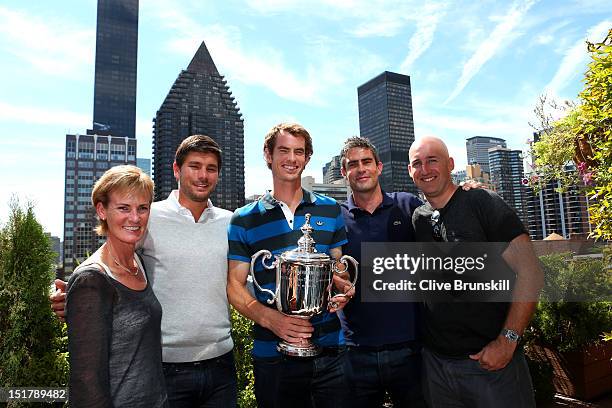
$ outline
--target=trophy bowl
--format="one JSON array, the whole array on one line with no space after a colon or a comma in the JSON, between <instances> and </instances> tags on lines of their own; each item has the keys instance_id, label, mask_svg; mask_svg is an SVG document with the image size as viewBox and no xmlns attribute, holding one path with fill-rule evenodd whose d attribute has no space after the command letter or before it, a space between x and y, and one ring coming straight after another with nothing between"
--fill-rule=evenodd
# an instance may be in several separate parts
<instances>
[{"instance_id":1,"label":"trophy bowl","mask_svg":"<svg viewBox=\"0 0 612 408\"><path fill-rule=\"evenodd\" d=\"M329 255L317 252L315 248L315 242L311 236L313 229L310 224L311 214L305 214L305 224L301 228L303 235L298 241L298 247L294 249L275 256L273 262L266 264L273 256L270 251L264 249L257 252L251 257L250 272L254 285L261 291L272 296L267 300L268 304L276 304L277 310L286 315L307 319L326 311L332 296L333 274L340 274L347 270L349 262L353 264L355 271L355 275L350 287L343 293L335 296L345 296L354 286L357 279L357 272L358 262L352 257L345 255L338 260L333 259ZM277 346L277 350L286 355L302 357L316 356L323 350L308 339L299 344L289 343L283 340ZM272 291L261 287L256 280L254 268L257 260L261 255L263 268L276 270L276 290ZM344 265L344 269L340 269L338 264Z\"/></svg>"}]
</instances>

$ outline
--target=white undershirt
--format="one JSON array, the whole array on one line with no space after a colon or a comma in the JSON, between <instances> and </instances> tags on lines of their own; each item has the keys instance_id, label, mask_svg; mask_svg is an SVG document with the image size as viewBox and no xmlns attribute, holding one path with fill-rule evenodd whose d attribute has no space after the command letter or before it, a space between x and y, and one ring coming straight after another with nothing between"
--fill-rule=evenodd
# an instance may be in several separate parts
<instances>
[{"instance_id":1,"label":"white undershirt","mask_svg":"<svg viewBox=\"0 0 612 408\"><path fill-rule=\"evenodd\" d=\"M293 229L294 218L294 214L291 210L288 205L281 201L277 200L282 210L286 220L290 228Z\"/></svg>"}]
</instances>

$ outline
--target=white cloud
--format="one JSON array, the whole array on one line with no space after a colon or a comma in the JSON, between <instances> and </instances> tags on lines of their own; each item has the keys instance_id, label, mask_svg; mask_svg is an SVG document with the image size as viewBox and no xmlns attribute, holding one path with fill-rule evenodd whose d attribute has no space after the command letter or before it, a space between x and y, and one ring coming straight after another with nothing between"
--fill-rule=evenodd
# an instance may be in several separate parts
<instances>
[{"instance_id":1,"label":"white cloud","mask_svg":"<svg viewBox=\"0 0 612 408\"><path fill-rule=\"evenodd\" d=\"M572 81L578 74L582 73L581 68L588 59L588 55L585 40L592 42L601 41L605 36L612 25L612 21L606 20L589 29L586 34L586 38L582 38L569 48L566 51L562 61L554 76L545 88L548 93L552 94L553 97L558 96L568 83Z\"/></svg>"},{"instance_id":2,"label":"white cloud","mask_svg":"<svg viewBox=\"0 0 612 408\"><path fill-rule=\"evenodd\" d=\"M308 64L298 65L299 71L295 70L278 49L262 43L256 47L244 46L240 28L233 26L215 24L205 26L201 25L186 13L178 10L173 3L158 0L147 3L155 10L155 16L163 26L174 31L174 37L167 42L167 48L172 52L177 52L189 57L193 55L203 39L219 69L228 77L246 84L264 87L280 97L289 100L312 105L325 106L331 100L323 95L365 69L379 69L384 65L379 57L334 40L318 38L319 43L308 47ZM354 69L354 59L361 61L360 67ZM337 49L351 50L339 56Z\"/></svg>"},{"instance_id":3,"label":"white cloud","mask_svg":"<svg viewBox=\"0 0 612 408\"><path fill-rule=\"evenodd\" d=\"M485 63L489 60L503 47L508 46L511 37L515 35L514 31L521 22L524 16L532 6L536 0L528 0L522 3L515 3L506 15L500 18L498 23L494 29L488 37L484 39L476 51L464 65L461 76L452 92L443 104L447 104L460 94L465 87L480 70Z\"/></svg>"},{"instance_id":4,"label":"white cloud","mask_svg":"<svg viewBox=\"0 0 612 408\"><path fill-rule=\"evenodd\" d=\"M90 115L86 114L44 107L32 106L16 106L0 100L0 120L8 122L17 122L27 124L50 125L56 125L65 126L69 123L71 127L85 129L91 125Z\"/></svg>"},{"instance_id":5,"label":"white cloud","mask_svg":"<svg viewBox=\"0 0 612 408\"><path fill-rule=\"evenodd\" d=\"M31 15L21 11L12 10L6 7L0 6L0 48L32 65L38 72L50 75L71 78L75 76L84 76L94 59L94 52L95 30L76 27L71 20L62 21L54 19Z\"/></svg>"},{"instance_id":6,"label":"white cloud","mask_svg":"<svg viewBox=\"0 0 612 408\"><path fill-rule=\"evenodd\" d=\"M555 37L551 34L541 34L536 37L536 43L540 45L546 45L550 43L554 40Z\"/></svg>"},{"instance_id":7,"label":"white cloud","mask_svg":"<svg viewBox=\"0 0 612 408\"><path fill-rule=\"evenodd\" d=\"M444 13L437 10L434 10L433 12L421 17L417 23L417 28L415 33L411 38L409 42L409 53L400 66L400 72L409 73L413 63L431 46L438 22Z\"/></svg>"},{"instance_id":8,"label":"white cloud","mask_svg":"<svg viewBox=\"0 0 612 408\"><path fill-rule=\"evenodd\" d=\"M351 27L345 31L358 38L369 37L393 37L409 24L421 22L423 18L427 18L431 11L437 9L441 3L412 1L400 0L314 0L310 1L284 0L248 0L247 6L258 13L264 15L277 15L283 13L305 16L313 16L327 20L338 21ZM425 26L419 31L426 31Z\"/></svg>"},{"instance_id":9,"label":"white cloud","mask_svg":"<svg viewBox=\"0 0 612 408\"><path fill-rule=\"evenodd\" d=\"M272 176L270 170L263 163L263 158L262 162L252 166L245 166L245 196L250 196L254 194L262 195L267 190L272 190Z\"/></svg>"}]
</instances>

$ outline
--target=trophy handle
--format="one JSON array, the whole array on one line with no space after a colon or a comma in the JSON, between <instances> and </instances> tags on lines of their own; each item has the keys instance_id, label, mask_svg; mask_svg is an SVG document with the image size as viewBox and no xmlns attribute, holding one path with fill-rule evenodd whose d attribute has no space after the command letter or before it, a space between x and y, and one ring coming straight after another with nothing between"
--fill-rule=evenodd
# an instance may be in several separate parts
<instances>
[{"instance_id":1,"label":"trophy handle","mask_svg":"<svg viewBox=\"0 0 612 408\"><path fill-rule=\"evenodd\" d=\"M355 275L353 280L349 288L343 293L337 294L333 296L338 296L347 297L347 293L355 287L358 277L358 262L352 257L348 255L344 255L337 261L345 266L347 272L348 271L349 261L354 267L355 271ZM344 272L339 270L335 263L333 267L333 272L337 274Z\"/></svg>"},{"instance_id":2,"label":"trophy handle","mask_svg":"<svg viewBox=\"0 0 612 408\"><path fill-rule=\"evenodd\" d=\"M260 291L270 294L271 298L267 300L267 304L273 304L277 297L278 291L278 284L277 287L276 292L261 287L258 283L255 277L254 265L257 258L261 255L263 255L262 261L262 265L267 269L271 269L275 268L276 264L276 260L270 264L266 265L265 261L273 257L270 251L264 249L259 251L252 256L250 266L250 274L255 285Z\"/></svg>"}]
</instances>

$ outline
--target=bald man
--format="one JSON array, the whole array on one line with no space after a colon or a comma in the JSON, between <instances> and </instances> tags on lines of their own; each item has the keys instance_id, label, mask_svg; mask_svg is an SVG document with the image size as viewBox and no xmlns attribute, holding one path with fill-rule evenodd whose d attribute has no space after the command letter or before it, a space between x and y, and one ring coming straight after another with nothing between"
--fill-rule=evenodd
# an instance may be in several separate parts
<instances>
[{"instance_id":1,"label":"bald man","mask_svg":"<svg viewBox=\"0 0 612 408\"><path fill-rule=\"evenodd\" d=\"M428 202L414 211L413 222L417 241L482 242L509 242L502 256L516 275L513 291L513 303L474 302L425 302L424 312L425 330L423 357L425 397L430 407L535 407L530 376L522 349L519 342L536 306L536 300L543 283L543 274L521 221L513 210L496 193L482 189L463 190L452 183L451 174L455 164L443 141L435 137L427 137L414 142L409 151L409 172L416 185L425 195Z\"/></svg>"}]
</instances>

